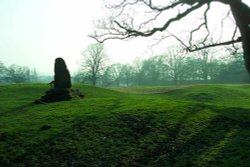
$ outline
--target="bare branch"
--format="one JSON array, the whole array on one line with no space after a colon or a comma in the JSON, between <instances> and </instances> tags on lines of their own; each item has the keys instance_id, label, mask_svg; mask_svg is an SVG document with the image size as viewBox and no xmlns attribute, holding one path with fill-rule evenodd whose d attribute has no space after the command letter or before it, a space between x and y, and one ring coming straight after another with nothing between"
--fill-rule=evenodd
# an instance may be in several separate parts
<instances>
[{"instance_id":1,"label":"bare branch","mask_svg":"<svg viewBox=\"0 0 250 167\"><path fill-rule=\"evenodd\" d=\"M170 37L172 37L172 34L168 35L162 36L159 38L154 40L158 41L156 42L150 46L152 47L157 46L159 44L164 40Z\"/></svg>"},{"instance_id":2,"label":"bare branch","mask_svg":"<svg viewBox=\"0 0 250 167\"><path fill-rule=\"evenodd\" d=\"M174 17L170 18L166 23L159 27L155 27L151 29L141 30L145 29L146 25L148 25L154 21L158 19L158 18L161 14L161 11L170 9L175 7L180 4L186 4L182 1L177 1L171 2L172 4L165 7L157 6L153 5L151 0L147 1L146 0L142 0L126 1L124 0L115 6L111 6L111 7L116 8L120 8L119 15L114 14L112 18L108 19L111 21L97 25L97 29L102 30L104 31L93 32L95 33L88 36L100 42L103 42L110 39L124 39L136 37L138 36L147 37L154 35L157 32L162 32L166 30L171 24L187 16L188 14L201 7L205 4L211 0L204 0L201 2L194 4L196 5L191 6L184 11L179 13ZM125 7L129 5L140 4L140 3L155 9L155 13L154 16L141 23L136 27L134 24L134 20L133 16L126 15L128 16L125 17L129 18L127 22L123 22L119 20L121 18L119 18Z\"/></svg>"},{"instance_id":3,"label":"bare branch","mask_svg":"<svg viewBox=\"0 0 250 167\"><path fill-rule=\"evenodd\" d=\"M238 39L224 42L216 43L200 47L195 46L195 48L194 49L186 48L187 50L191 52L200 50L209 48L214 47L220 46L233 44L237 43L242 42L242 38L240 36Z\"/></svg>"},{"instance_id":4,"label":"bare branch","mask_svg":"<svg viewBox=\"0 0 250 167\"><path fill-rule=\"evenodd\" d=\"M158 12L154 17L140 24L138 29L140 29L147 24L148 24L153 21L154 21L160 16L161 12Z\"/></svg>"},{"instance_id":5,"label":"bare branch","mask_svg":"<svg viewBox=\"0 0 250 167\"><path fill-rule=\"evenodd\" d=\"M203 22L196 28L191 31L190 30L189 40L189 44L191 48L192 46L193 36L195 32L199 31L203 26L205 28L207 33L202 42L200 43L204 43L207 39L209 37L210 33L207 23L208 23L207 18L207 14L210 8L210 3L208 3L207 6L206 10L204 11L203 18Z\"/></svg>"},{"instance_id":6,"label":"bare branch","mask_svg":"<svg viewBox=\"0 0 250 167\"><path fill-rule=\"evenodd\" d=\"M205 28L207 32L207 34L203 40L202 42L203 44L206 40L207 41L208 36L209 38L210 32L208 27L208 23L207 14L210 9L210 2L209 4L208 2L207 7L204 13L204 18Z\"/></svg>"},{"instance_id":7,"label":"bare branch","mask_svg":"<svg viewBox=\"0 0 250 167\"><path fill-rule=\"evenodd\" d=\"M141 32L133 29L131 27L127 27L123 25L122 25L117 21L116 20L114 21L118 26L119 27L127 32L126 37L127 35L127 38L134 36L134 37L139 36L146 37L151 36L157 32L161 32L167 29L170 25L172 23L181 19L186 16L190 13L204 5L204 3L199 3L195 6L193 6L182 13L180 13L175 17L170 19L161 27L156 27L152 29L145 32Z\"/></svg>"},{"instance_id":8,"label":"bare branch","mask_svg":"<svg viewBox=\"0 0 250 167\"><path fill-rule=\"evenodd\" d=\"M149 3L148 3L144 0L142 0L143 3L151 9L154 10L161 12L162 11L168 10L174 8L179 5L183 3L184 2L178 1L177 2L170 4L172 5L169 5L165 7L161 7L157 6L159 7L153 5L152 2L152 0L149 0Z\"/></svg>"},{"instance_id":9,"label":"bare branch","mask_svg":"<svg viewBox=\"0 0 250 167\"><path fill-rule=\"evenodd\" d=\"M109 9L120 8L125 8L127 6L131 6L136 4L141 0L135 0L134 2L130 2L126 0L123 0L121 3L113 5L107 6L109 5L105 5L105 7Z\"/></svg>"},{"instance_id":10,"label":"bare branch","mask_svg":"<svg viewBox=\"0 0 250 167\"><path fill-rule=\"evenodd\" d=\"M163 33L158 42L153 45L157 45L165 39L169 37L174 37L187 51L191 52L204 49L219 46L233 44L244 41L245 37L244 34L239 37L239 28L238 30L239 22L236 26L235 29L231 31L232 35L225 37L226 34L223 34L223 29L220 36L218 31L212 31L213 27L216 30L217 26L212 27L212 24L208 23L208 17L211 6L210 4L217 1L228 5L232 10L232 4L238 13L241 9L244 10L239 17L243 19L245 24L250 25L250 15L249 8L240 0L169 0L165 1L141 0L119 0L118 4L109 6L109 8L115 11L113 15L97 28L102 31L97 31L92 35L88 36L100 42L103 42L110 39L128 39L140 36L141 37L149 37L161 32ZM183 42L181 38L182 34L175 35L169 32L170 26L179 21L188 16L198 9L202 9L202 14L199 22L195 23L196 26L188 32L188 41ZM227 19L232 15L237 20L233 14L229 10L223 17L221 21L218 25L218 28L225 29L228 21ZM195 35L201 36L198 45L194 43ZM211 42L206 42L211 38ZM172 31L176 34L179 32ZM213 37L217 35L217 39ZM240 34L241 33L242 29L240 29Z\"/></svg>"},{"instance_id":11,"label":"bare branch","mask_svg":"<svg viewBox=\"0 0 250 167\"><path fill-rule=\"evenodd\" d=\"M229 16L231 12L229 9L228 11L225 16L225 17L221 19L221 27L220 38L221 40L223 32L224 26L224 22Z\"/></svg>"},{"instance_id":12,"label":"bare branch","mask_svg":"<svg viewBox=\"0 0 250 167\"><path fill-rule=\"evenodd\" d=\"M107 37L101 40L97 37L93 35L89 35L89 37L95 39L97 42L102 43L103 43L108 40L115 39L122 40L127 39L127 37L123 37L113 36Z\"/></svg>"},{"instance_id":13,"label":"bare branch","mask_svg":"<svg viewBox=\"0 0 250 167\"><path fill-rule=\"evenodd\" d=\"M181 43L182 44L186 51L191 52L197 51L200 50L209 48L219 46L228 45L237 43L242 42L242 38L240 37L239 37L235 40L233 39L230 41L215 43L207 45L206 45L202 43L203 46L199 47L196 45L191 45L189 46L184 43L179 37L175 35L170 33L172 37L174 37L177 41Z\"/></svg>"},{"instance_id":14,"label":"bare branch","mask_svg":"<svg viewBox=\"0 0 250 167\"><path fill-rule=\"evenodd\" d=\"M234 40L237 32L238 28L236 25L231 39ZM236 48L236 47L233 43L232 45L235 50Z\"/></svg>"}]
</instances>

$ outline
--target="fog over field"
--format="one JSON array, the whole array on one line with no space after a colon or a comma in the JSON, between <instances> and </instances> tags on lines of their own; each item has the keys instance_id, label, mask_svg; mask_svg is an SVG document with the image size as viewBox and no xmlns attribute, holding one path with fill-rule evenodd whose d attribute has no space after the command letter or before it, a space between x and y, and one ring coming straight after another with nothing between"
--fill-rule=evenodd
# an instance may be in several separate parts
<instances>
[{"instance_id":1,"label":"fog over field","mask_svg":"<svg viewBox=\"0 0 250 167\"><path fill-rule=\"evenodd\" d=\"M41 166L64 167L78 166L85 167L222 167L249 167L250 155L250 0L88 0L0 0L0 167L28 166L33 167Z\"/></svg>"},{"instance_id":2,"label":"fog over field","mask_svg":"<svg viewBox=\"0 0 250 167\"><path fill-rule=\"evenodd\" d=\"M92 0L87 3L82 0L24 0L0 0L0 61L7 66L14 64L35 68L39 73L52 75L54 60L57 57L63 57L66 61L69 67L70 71L75 72L79 67L79 62L81 59L81 52L90 44L96 41L87 36L93 32L94 20L105 18L105 13L102 0ZM115 63L119 62L124 63L132 62L136 57L147 58L153 55L165 53L168 45L173 45L177 40L168 39L155 47L151 48L152 43L152 38L147 39L143 38L138 38L133 40L127 41L112 40L105 43L106 54L110 57L110 62ZM215 18L221 13L225 12L228 8L223 5L217 5L213 10L210 15ZM182 30L182 28L187 26L184 22L171 29ZM250 4L250 0L244 0L245 3Z\"/></svg>"}]
</instances>

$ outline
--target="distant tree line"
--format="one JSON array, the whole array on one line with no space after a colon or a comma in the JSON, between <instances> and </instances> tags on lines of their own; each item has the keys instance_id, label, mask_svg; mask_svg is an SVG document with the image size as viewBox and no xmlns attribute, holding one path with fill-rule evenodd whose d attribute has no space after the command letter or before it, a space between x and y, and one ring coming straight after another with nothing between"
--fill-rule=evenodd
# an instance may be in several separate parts
<instances>
[{"instance_id":1,"label":"distant tree line","mask_svg":"<svg viewBox=\"0 0 250 167\"><path fill-rule=\"evenodd\" d=\"M1 61L0 63L0 83L20 83L37 82L38 80L38 76L36 70L36 69L31 70L31 69L25 66L21 66L13 64L8 67L6 67Z\"/></svg>"},{"instance_id":2,"label":"distant tree line","mask_svg":"<svg viewBox=\"0 0 250 167\"><path fill-rule=\"evenodd\" d=\"M209 50L202 50L193 54L188 54L178 47L172 47L168 48L166 53L141 60L142 59L135 59L133 63L127 64L118 63L112 64L108 64L109 60L104 50L104 45L99 43L98 43L87 46L89 47L82 53L83 59L81 63L81 69L76 74L72 75L73 82L78 83L82 83L103 86L145 86L168 85L193 84L225 83L250 83L250 78L244 67L243 52L232 50L226 50L227 55L223 57L215 55L222 52L216 52ZM18 83L41 82L49 82L53 80L53 76L38 76L36 69L30 69L29 67L16 65L14 64L7 67L0 60L0 83Z\"/></svg>"},{"instance_id":3,"label":"distant tree line","mask_svg":"<svg viewBox=\"0 0 250 167\"><path fill-rule=\"evenodd\" d=\"M224 57L218 56L210 50L203 50L191 55L186 54L183 50L176 47L172 47L168 48L166 53L161 55L153 56L147 59L142 60L136 59L132 64L123 64L119 63L115 64L107 65L108 60L103 50L104 49L103 44L92 44L83 54L83 59L81 69L73 78L75 82L95 85L108 86L143 86L166 85L193 84L200 83L198 84L217 83L248 83L250 80L247 71L245 70L242 52L231 51L227 51L228 54Z\"/></svg>"}]
</instances>

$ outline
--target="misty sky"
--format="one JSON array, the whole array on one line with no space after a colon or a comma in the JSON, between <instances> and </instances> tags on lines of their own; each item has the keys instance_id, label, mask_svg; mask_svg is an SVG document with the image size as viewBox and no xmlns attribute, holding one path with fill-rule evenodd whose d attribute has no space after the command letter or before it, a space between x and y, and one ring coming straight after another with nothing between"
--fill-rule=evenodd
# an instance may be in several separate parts
<instances>
[{"instance_id":1,"label":"misty sky","mask_svg":"<svg viewBox=\"0 0 250 167\"><path fill-rule=\"evenodd\" d=\"M86 36L93 31L93 20L103 16L102 7L102 0L93 0L89 1L79 0L0 0L0 60L7 66L14 64L28 66L32 68L35 67L37 71L43 74L53 74L54 59L57 57L61 57L65 59L70 71L75 72L79 67L79 63L81 59L81 52L91 43L96 42ZM121 62L128 63L136 57L149 55L146 50L147 44L140 42L143 40L140 39L129 42L117 41L109 41L106 45L107 54L109 55L113 62ZM245 0L246 4L250 4L250 0Z\"/></svg>"}]
</instances>

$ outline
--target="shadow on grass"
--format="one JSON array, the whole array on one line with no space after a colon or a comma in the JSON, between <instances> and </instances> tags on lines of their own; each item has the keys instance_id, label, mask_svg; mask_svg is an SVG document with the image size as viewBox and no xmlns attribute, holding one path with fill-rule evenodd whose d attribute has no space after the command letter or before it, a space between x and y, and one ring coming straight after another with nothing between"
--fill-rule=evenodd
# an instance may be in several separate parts
<instances>
[{"instance_id":1,"label":"shadow on grass","mask_svg":"<svg viewBox=\"0 0 250 167\"><path fill-rule=\"evenodd\" d=\"M10 161L7 159L1 163L7 166L16 166L20 165L29 166L80 166L84 167L135 166L172 166L170 167L185 166L199 167L208 166L224 166L228 161L232 161L237 165L237 161L233 161L231 154L237 153L238 160L242 161L238 163L243 166L249 162L249 156L244 154L247 153L246 143L240 144L240 138L236 138L244 132L245 137L250 138L250 134L249 130L250 126L249 121L241 122L240 119L231 118L223 115L224 110L230 110L230 108L225 108L222 110L203 105L198 105L183 109L182 113L175 111L148 112L138 113L132 112L122 113L114 113L107 116L91 115L85 115L72 121L72 126L63 128L59 133L52 134L47 140L19 149L24 151ZM48 133L48 131L41 131L38 133ZM211 115L210 110L216 113Z\"/></svg>"},{"instance_id":2,"label":"shadow on grass","mask_svg":"<svg viewBox=\"0 0 250 167\"><path fill-rule=\"evenodd\" d=\"M0 113L0 116L8 115L13 114L23 113L24 112L31 107L35 105L32 103L26 103L17 107L12 108L7 111Z\"/></svg>"}]
</instances>

